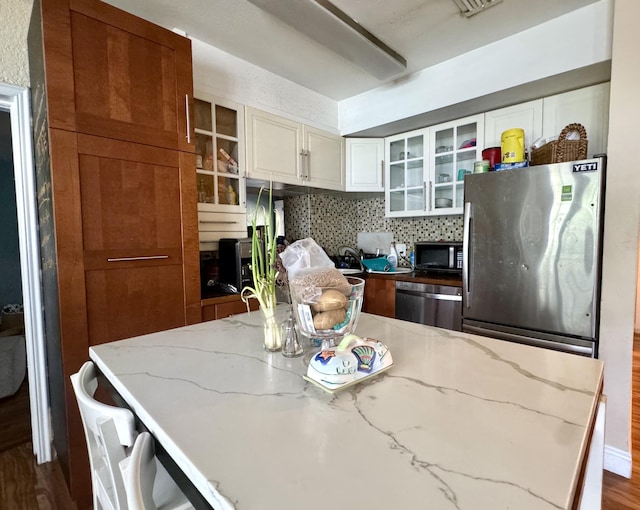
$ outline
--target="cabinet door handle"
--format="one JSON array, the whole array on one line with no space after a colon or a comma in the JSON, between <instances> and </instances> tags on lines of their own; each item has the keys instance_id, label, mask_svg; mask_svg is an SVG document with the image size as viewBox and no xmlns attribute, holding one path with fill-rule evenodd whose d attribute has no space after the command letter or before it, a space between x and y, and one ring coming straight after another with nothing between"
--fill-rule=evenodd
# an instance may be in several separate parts
<instances>
[{"instance_id":1,"label":"cabinet door handle","mask_svg":"<svg viewBox=\"0 0 640 510\"><path fill-rule=\"evenodd\" d=\"M384 160L381 160L381 167L382 178L381 180L382 186L384 189L385 183L385 173Z\"/></svg>"},{"instance_id":2,"label":"cabinet door handle","mask_svg":"<svg viewBox=\"0 0 640 510\"><path fill-rule=\"evenodd\" d=\"M187 143L191 144L190 129L190 117L189 112L190 114L189 103L189 98L188 94L185 94L185 102L186 124L186 137Z\"/></svg>"},{"instance_id":3,"label":"cabinet door handle","mask_svg":"<svg viewBox=\"0 0 640 510\"><path fill-rule=\"evenodd\" d=\"M301 148L300 153L300 165L298 171L298 176L300 179L304 179L304 165L305 161L304 156L305 158L305 150Z\"/></svg>"},{"instance_id":4,"label":"cabinet door handle","mask_svg":"<svg viewBox=\"0 0 640 510\"><path fill-rule=\"evenodd\" d=\"M301 149L300 154L300 168L297 176L303 180L308 180L309 178L308 172L309 168L309 163L310 151L305 149Z\"/></svg>"},{"instance_id":5,"label":"cabinet door handle","mask_svg":"<svg viewBox=\"0 0 640 510\"><path fill-rule=\"evenodd\" d=\"M170 257L167 255L158 255L154 256L144 256L130 257L108 258L107 259L108 262L114 262L133 261L152 260L167 259Z\"/></svg>"},{"instance_id":6,"label":"cabinet door handle","mask_svg":"<svg viewBox=\"0 0 640 510\"><path fill-rule=\"evenodd\" d=\"M219 220L221 221L213 220L199 220L199 223L204 224L235 224L240 223L237 221L231 221Z\"/></svg>"},{"instance_id":7,"label":"cabinet door handle","mask_svg":"<svg viewBox=\"0 0 640 510\"><path fill-rule=\"evenodd\" d=\"M433 199L432 201L433 189L433 181L429 181L429 199L428 197L429 203L429 211L433 210L432 209L432 205Z\"/></svg>"}]
</instances>

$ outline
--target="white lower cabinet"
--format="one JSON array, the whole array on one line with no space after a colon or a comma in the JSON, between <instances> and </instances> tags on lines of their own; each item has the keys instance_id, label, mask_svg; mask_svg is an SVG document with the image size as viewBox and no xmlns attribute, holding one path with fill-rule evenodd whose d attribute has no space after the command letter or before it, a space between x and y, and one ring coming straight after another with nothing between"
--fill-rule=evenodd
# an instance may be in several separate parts
<instances>
[{"instance_id":1,"label":"white lower cabinet","mask_svg":"<svg viewBox=\"0 0 640 510\"><path fill-rule=\"evenodd\" d=\"M286 184L303 185L331 189L344 190L344 139L338 135L321 130L253 108L246 107L247 171L247 178L269 180Z\"/></svg>"},{"instance_id":2,"label":"white lower cabinet","mask_svg":"<svg viewBox=\"0 0 640 510\"><path fill-rule=\"evenodd\" d=\"M346 138L346 191L365 192L384 192L384 164L385 158L384 153L385 141L381 138Z\"/></svg>"}]
</instances>

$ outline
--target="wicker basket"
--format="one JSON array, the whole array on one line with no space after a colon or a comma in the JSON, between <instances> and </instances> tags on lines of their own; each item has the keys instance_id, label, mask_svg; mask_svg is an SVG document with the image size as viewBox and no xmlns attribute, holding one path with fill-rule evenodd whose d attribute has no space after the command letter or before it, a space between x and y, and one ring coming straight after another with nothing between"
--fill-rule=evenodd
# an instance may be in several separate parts
<instances>
[{"instance_id":1,"label":"wicker basket","mask_svg":"<svg viewBox=\"0 0 640 510\"><path fill-rule=\"evenodd\" d=\"M537 149L532 149L530 161L530 165L538 165L586 159L588 146L587 134L584 126L578 123L573 123L566 126L559 135L558 140L550 142ZM577 132L579 135L579 140L567 140L566 137L570 132Z\"/></svg>"}]
</instances>

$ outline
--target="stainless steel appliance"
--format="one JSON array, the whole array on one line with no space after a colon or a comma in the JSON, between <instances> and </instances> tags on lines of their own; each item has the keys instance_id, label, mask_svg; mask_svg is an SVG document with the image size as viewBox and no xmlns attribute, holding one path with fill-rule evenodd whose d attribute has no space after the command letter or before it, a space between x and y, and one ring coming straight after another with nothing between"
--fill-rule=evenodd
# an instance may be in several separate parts
<instances>
[{"instance_id":1,"label":"stainless steel appliance","mask_svg":"<svg viewBox=\"0 0 640 510\"><path fill-rule=\"evenodd\" d=\"M248 285L253 286L251 267L252 243L251 238L239 239L229 238L219 239L219 282L222 284L231 284L236 290L236 292L240 292L244 286Z\"/></svg>"},{"instance_id":2,"label":"stainless steel appliance","mask_svg":"<svg viewBox=\"0 0 640 510\"><path fill-rule=\"evenodd\" d=\"M418 271L441 272L462 273L463 253L463 242L448 242L442 241L438 242L420 241L414 245L415 269Z\"/></svg>"},{"instance_id":3,"label":"stainless steel appliance","mask_svg":"<svg viewBox=\"0 0 640 510\"><path fill-rule=\"evenodd\" d=\"M594 159L465 176L464 191L465 196L463 291L463 331L589 356L597 357L599 320L605 158Z\"/></svg>"},{"instance_id":4,"label":"stainless steel appliance","mask_svg":"<svg viewBox=\"0 0 640 510\"><path fill-rule=\"evenodd\" d=\"M416 282L396 281L396 312L395 317L398 319L459 331L461 330L462 289L459 287L418 283Z\"/></svg>"}]
</instances>

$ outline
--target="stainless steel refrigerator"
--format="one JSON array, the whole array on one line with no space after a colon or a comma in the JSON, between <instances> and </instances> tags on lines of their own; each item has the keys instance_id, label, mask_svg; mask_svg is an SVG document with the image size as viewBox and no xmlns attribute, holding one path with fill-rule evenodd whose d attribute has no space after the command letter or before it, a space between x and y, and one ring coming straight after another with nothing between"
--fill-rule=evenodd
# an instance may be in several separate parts
<instances>
[{"instance_id":1,"label":"stainless steel refrigerator","mask_svg":"<svg viewBox=\"0 0 640 510\"><path fill-rule=\"evenodd\" d=\"M467 175L464 185L463 331L547 348L597 357L599 320L605 158L586 160Z\"/></svg>"}]
</instances>

